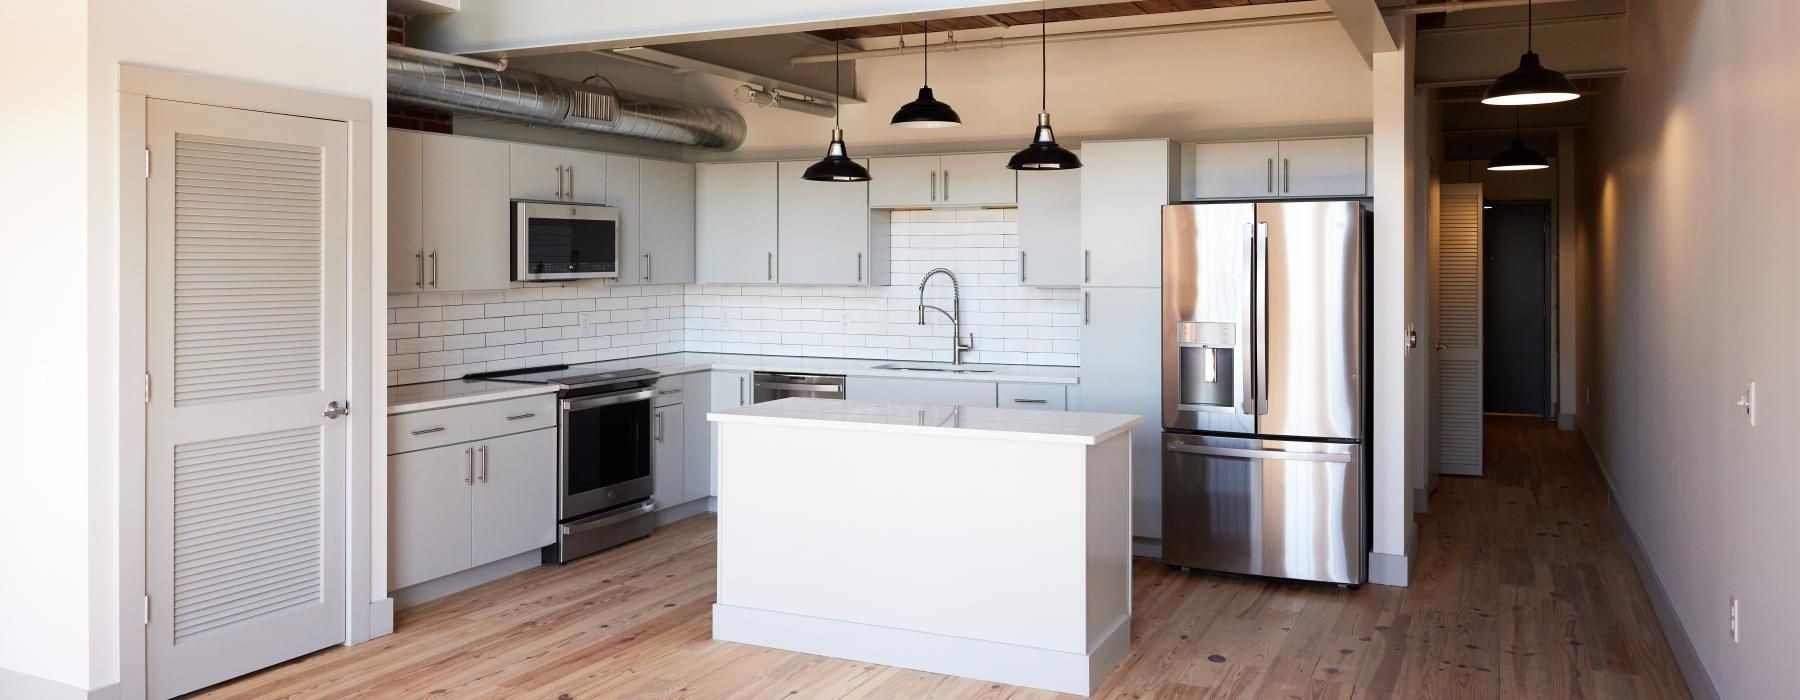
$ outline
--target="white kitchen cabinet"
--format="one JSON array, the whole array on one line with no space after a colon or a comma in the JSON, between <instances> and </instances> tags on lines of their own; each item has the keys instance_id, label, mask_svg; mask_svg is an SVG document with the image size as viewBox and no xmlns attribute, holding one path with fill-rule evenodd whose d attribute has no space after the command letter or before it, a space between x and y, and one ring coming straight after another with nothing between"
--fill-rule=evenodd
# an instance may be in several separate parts
<instances>
[{"instance_id":1,"label":"white kitchen cabinet","mask_svg":"<svg viewBox=\"0 0 1800 700\"><path fill-rule=\"evenodd\" d=\"M476 444L476 481L468 493L471 501L470 536L471 566L477 566L550 544L555 541L558 481L557 472L557 432L551 428L479 441Z\"/></svg>"},{"instance_id":2,"label":"white kitchen cabinet","mask_svg":"<svg viewBox=\"0 0 1800 700\"><path fill-rule=\"evenodd\" d=\"M696 166L696 215L697 277L700 283L773 284L777 276L778 205L777 164L773 162L709 163Z\"/></svg>"},{"instance_id":3,"label":"white kitchen cabinet","mask_svg":"<svg viewBox=\"0 0 1800 700\"><path fill-rule=\"evenodd\" d=\"M1005 167L1012 153L972 153L941 156L940 162L940 204L951 206L1008 205L1017 203L1017 172Z\"/></svg>"},{"instance_id":4,"label":"white kitchen cabinet","mask_svg":"<svg viewBox=\"0 0 1800 700\"><path fill-rule=\"evenodd\" d=\"M684 404L677 403L654 408L652 419L652 468L654 488L653 497L659 509L664 509L684 503L686 472L684 458Z\"/></svg>"},{"instance_id":5,"label":"white kitchen cabinet","mask_svg":"<svg viewBox=\"0 0 1800 700\"><path fill-rule=\"evenodd\" d=\"M752 373L744 371L727 371L715 370L708 373L710 410L719 410L749 405L752 400ZM717 438L716 425L708 423L708 488L705 495L719 497L718 486Z\"/></svg>"},{"instance_id":6,"label":"white kitchen cabinet","mask_svg":"<svg viewBox=\"0 0 1800 700\"><path fill-rule=\"evenodd\" d=\"M778 164L778 234L777 275L779 283L818 285L859 285L877 277L871 273L871 264L886 256L886 212L879 212L883 225L873 226L877 213L871 211L868 201L869 185L864 182L816 182L802 179L802 174L814 161L783 161ZM881 278L885 278L885 265L875 265L882 268Z\"/></svg>"},{"instance_id":7,"label":"white kitchen cabinet","mask_svg":"<svg viewBox=\"0 0 1800 700\"><path fill-rule=\"evenodd\" d=\"M1160 537L1161 517L1161 442L1161 289L1152 287L1089 288L1083 290L1079 400L1073 408L1078 411L1143 415L1144 421L1132 430L1133 494L1133 532L1140 537Z\"/></svg>"},{"instance_id":8,"label":"white kitchen cabinet","mask_svg":"<svg viewBox=\"0 0 1800 700\"><path fill-rule=\"evenodd\" d=\"M473 444L457 444L396 455L389 457L389 587L399 589L470 568L471 554L469 535L471 514L470 490L475 458ZM546 514L553 525L555 518L553 509Z\"/></svg>"},{"instance_id":9,"label":"white kitchen cabinet","mask_svg":"<svg viewBox=\"0 0 1800 700\"><path fill-rule=\"evenodd\" d=\"M898 157L881 157L868 159L872 178L868 186L870 207L881 207L930 206L937 203L939 156L902 156Z\"/></svg>"},{"instance_id":10,"label":"white kitchen cabinet","mask_svg":"<svg viewBox=\"0 0 1800 700\"><path fill-rule=\"evenodd\" d=\"M713 493L712 481L713 473L711 443L711 426L705 415L716 406L712 403L712 372L698 372L682 376L684 400L683 424L683 459L684 463L683 490L678 502L683 503L705 498Z\"/></svg>"},{"instance_id":11,"label":"white kitchen cabinet","mask_svg":"<svg viewBox=\"0 0 1800 700\"><path fill-rule=\"evenodd\" d=\"M1272 141L1200 143L1192 145L1189 151L1191 166L1188 199L1240 199L1267 198L1277 196L1278 163L1280 158L1278 144Z\"/></svg>"},{"instance_id":12,"label":"white kitchen cabinet","mask_svg":"<svg viewBox=\"0 0 1800 700\"><path fill-rule=\"evenodd\" d=\"M1368 192L1367 141L1360 137L1346 138L1287 140L1280 142L1280 181L1278 185L1281 195L1289 197L1364 196Z\"/></svg>"},{"instance_id":13,"label":"white kitchen cabinet","mask_svg":"<svg viewBox=\"0 0 1800 700\"><path fill-rule=\"evenodd\" d=\"M426 292L422 190L423 182L422 163L423 133L405 130L390 130L388 141L388 273L387 286L389 293Z\"/></svg>"},{"instance_id":14,"label":"white kitchen cabinet","mask_svg":"<svg viewBox=\"0 0 1800 700\"><path fill-rule=\"evenodd\" d=\"M1018 177L1018 202L1019 284L1044 287L1081 285L1082 279L1081 228L1081 170L1076 170L1022 171Z\"/></svg>"},{"instance_id":15,"label":"white kitchen cabinet","mask_svg":"<svg viewBox=\"0 0 1800 700\"><path fill-rule=\"evenodd\" d=\"M846 379L846 397L851 400L900 403L987 407L997 407L997 383L984 381L916 379L909 378L852 376Z\"/></svg>"},{"instance_id":16,"label":"white kitchen cabinet","mask_svg":"<svg viewBox=\"0 0 1800 700\"><path fill-rule=\"evenodd\" d=\"M1011 153L973 153L936 156L908 156L871 158L869 164L873 179L870 183L870 206L876 208L950 206L1009 205L1017 202L1017 180L1015 172L1004 168Z\"/></svg>"},{"instance_id":17,"label":"white kitchen cabinet","mask_svg":"<svg viewBox=\"0 0 1800 700\"><path fill-rule=\"evenodd\" d=\"M429 134L421 136L421 214L424 291L465 291L503 289L510 285L509 248L508 145L502 142Z\"/></svg>"},{"instance_id":18,"label":"white kitchen cabinet","mask_svg":"<svg viewBox=\"0 0 1800 700\"><path fill-rule=\"evenodd\" d=\"M998 407L1003 408L1030 410L1046 410L1061 411L1067 409L1066 387L1060 384L1038 383L999 383L998 388Z\"/></svg>"},{"instance_id":19,"label":"white kitchen cabinet","mask_svg":"<svg viewBox=\"0 0 1800 700\"><path fill-rule=\"evenodd\" d=\"M643 232L641 213L640 158L614 155L606 158L606 180L608 189L603 203L614 208L618 217L619 261L617 284L637 284L642 282L641 237Z\"/></svg>"},{"instance_id":20,"label":"white kitchen cabinet","mask_svg":"<svg viewBox=\"0 0 1800 700\"><path fill-rule=\"evenodd\" d=\"M509 190L512 198L585 203L603 203L607 195L607 155L588 151L516 143L510 145L509 161L511 166Z\"/></svg>"},{"instance_id":21,"label":"white kitchen cabinet","mask_svg":"<svg viewBox=\"0 0 1800 700\"><path fill-rule=\"evenodd\" d=\"M1159 285L1161 276L1161 207L1171 201L1177 157L1167 139L1085 142L1082 146L1080 212L1084 286L1134 286Z\"/></svg>"},{"instance_id":22,"label":"white kitchen cabinet","mask_svg":"<svg viewBox=\"0 0 1800 700\"><path fill-rule=\"evenodd\" d=\"M647 284L682 284L695 282L695 166L687 163L644 159L638 162L639 192L637 239L638 279Z\"/></svg>"}]
</instances>

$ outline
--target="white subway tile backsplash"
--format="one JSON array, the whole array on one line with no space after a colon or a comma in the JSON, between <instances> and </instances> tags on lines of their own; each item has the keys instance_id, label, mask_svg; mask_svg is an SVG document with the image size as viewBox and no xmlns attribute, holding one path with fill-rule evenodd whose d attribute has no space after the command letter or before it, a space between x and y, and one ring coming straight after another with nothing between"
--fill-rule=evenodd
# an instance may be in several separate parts
<instances>
[{"instance_id":1,"label":"white subway tile backsplash","mask_svg":"<svg viewBox=\"0 0 1800 700\"><path fill-rule=\"evenodd\" d=\"M906 361L950 361L949 321L931 310L924 325L918 325L919 276L937 266L952 269L960 280L964 335L975 334L974 349L964 355L968 362L1063 365L1079 365L1079 290L1022 287L1017 284L1016 210L949 209L893 212L891 286L865 287L698 285L617 286L593 283L456 293L426 292L389 296L389 383L400 384L454 378L470 372L500 370L540 364L588 362L679 351L867 358ZM934 279L926 289L926 303L948 309L953 305L948 280Z\"/></svg>"}]
</instances>

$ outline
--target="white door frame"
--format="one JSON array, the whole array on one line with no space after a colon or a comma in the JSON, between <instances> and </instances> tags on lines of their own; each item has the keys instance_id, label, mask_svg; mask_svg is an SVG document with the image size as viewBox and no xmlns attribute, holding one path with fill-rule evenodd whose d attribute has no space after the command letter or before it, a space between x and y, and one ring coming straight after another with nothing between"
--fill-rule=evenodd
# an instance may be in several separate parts
<instances>
[{"instance_id":1,"label":"white door frame","mask_svg":"<svg viewBox=\"0 0 1800 700\"><path fill-rule=\"evenodd\" d=\"M118 550L120 698L141 698L147 691L146 643L142 612L145 589L146 403L141 400L146 379L147 199L146 157L147 99L160 99L345 122L349 128L350 162L349 282L348 373L351 411L346 456L346 595L345 644L356 644L392 631L392 602L385 594L385 569L376 570L372 553L377 536L385 539L385 528L376 529L371 516L374 495L385 492L385 471L371 468L385 452L386 393L375 391L385 371L385 296L374 292L385 285L385 243L376 246L372 202L374 111L368 100L131 65L120 65L118 143L119 347L119 516L116 522Z\"/></svg>"}]
</instances>

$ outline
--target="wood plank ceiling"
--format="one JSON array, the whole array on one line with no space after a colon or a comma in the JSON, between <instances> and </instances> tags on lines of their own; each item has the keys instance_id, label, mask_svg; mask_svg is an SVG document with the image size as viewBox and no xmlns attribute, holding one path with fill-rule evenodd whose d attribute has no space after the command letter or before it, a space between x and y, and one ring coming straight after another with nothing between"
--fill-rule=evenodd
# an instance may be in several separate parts
<instances>
[{"instance_id":1,"label":"wood plank ceiling","mask_svg":"<svg viewBox=\"0 0 1800 700\"><path fill-rule=\"evenodd\" d=\"M1296 2L1301 0L1145 0L1134 2L1116 2L1049 10L1048 21L1054 22L1211 9L1239 6ZM1027 11L931 20L930 27L933 31L997 28L1040 23L1040 12ZM919 21L894 23L815 31L811 33L827 40L847 40L921 33L925 29Z\"/></svg>"}]
</instances>

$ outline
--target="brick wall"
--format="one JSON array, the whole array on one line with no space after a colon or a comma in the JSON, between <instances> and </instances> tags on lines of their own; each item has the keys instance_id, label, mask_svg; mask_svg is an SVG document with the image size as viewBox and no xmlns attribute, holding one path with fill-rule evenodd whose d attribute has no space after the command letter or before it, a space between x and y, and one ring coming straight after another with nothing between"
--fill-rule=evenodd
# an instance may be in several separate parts
<instances>
[{"instance_id":1,"label":"brick wall","mask_svg":"<svg viewBox=\"0 0 1800 700\"><path fill-rule=\"evenodd\" d=\"M388 127L395 128L449 134L453 131L452 115L446 112L390 104L388 111ZM388 13L387 18L387 43L405 45L408 17L395 13Z\"/></svg>"}]
</instances>

